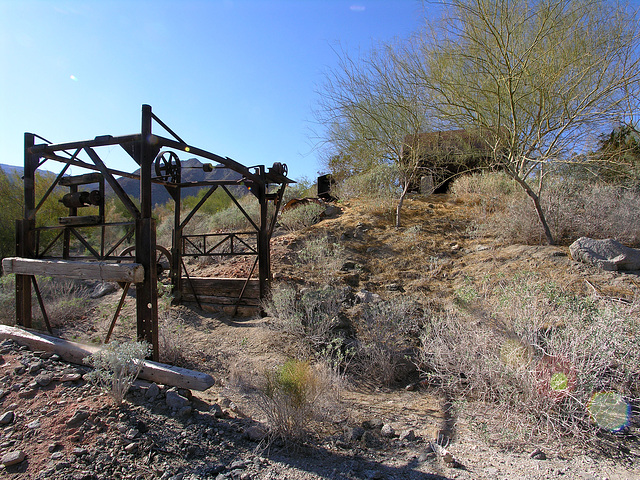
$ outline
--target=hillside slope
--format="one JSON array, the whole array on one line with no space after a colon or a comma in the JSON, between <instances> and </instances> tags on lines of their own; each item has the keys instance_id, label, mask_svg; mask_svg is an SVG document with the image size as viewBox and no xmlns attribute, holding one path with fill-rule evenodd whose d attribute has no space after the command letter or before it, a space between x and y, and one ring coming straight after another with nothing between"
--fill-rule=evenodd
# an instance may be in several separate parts
<instances>
[{"instance_id":1,"label":"hillside slope","mask_svg":"<svg viewBox=\"0 0 640 480\"><path fill-rule=\"evenodd\" d=\"M452 402L437 385L412 384L421 377L410 368L389 387L355 378L343 384L332 401L322 406L323 417L309 425L308 443L296 451L283 444L259 445L250 439L251 428L266 422L260 390L266 373L287 360L311 353L299 337L275 329L273 318L240 319L201 312L190 306L179 306L164 311L161 328L163 339L179 364L213 374L217 384L205 392L193 392L193 413L181 418L164 404L165 387L149 401L149 385L143 385L128 399L134 404L118 413L109 409L107 398L81 383L74 389L55 382L30 399L19 394L31 378L19 365L31 362L29 353L4 348L5 393L0 396L0 414L9 409L16 413L16 422L5 428L0 453L22 448L28 461L6 469L7 478L96 478L275 479L528 479L640 479L637 411L616 455L584 449L568 437L561 441L530 436L525 442L507 442L504 435L515 422L502 411L481 402ZM352 200L339 205L333 215L299 232L277 232L271 245L275 289L292 284L303 290L329 284L352 295L366 291L391 302L409 297L439 312L459 302L461 292L474 291L480 298L518 275L537 274L573 293L633 301L639 292L637 276L601 271L574 262L564 247L506 245L473 235L471 209L443 195L407 199L402 228L395 229L389 209L370 201ZM103 337L109 322L104 310L116 304L120 294L107 295L85 320L57 327L61 336L89 341ZM194 261L188 265L192 276L238 276L249 270L252 259L239 258L223 264ZM339 262L301 262L298 255L310 240L323 237L340 246ZM135 329L135 300L128 297L114 336L125 339ZM90 423L80 440L64 426L77 410L90 411ZM429 442L447 437L455 462L447 463L430 451ZM59 444L53 451L63 453L54 457L43 446ZM39 419L46 429L31 423Z\"/></svg>"}]
</instances>

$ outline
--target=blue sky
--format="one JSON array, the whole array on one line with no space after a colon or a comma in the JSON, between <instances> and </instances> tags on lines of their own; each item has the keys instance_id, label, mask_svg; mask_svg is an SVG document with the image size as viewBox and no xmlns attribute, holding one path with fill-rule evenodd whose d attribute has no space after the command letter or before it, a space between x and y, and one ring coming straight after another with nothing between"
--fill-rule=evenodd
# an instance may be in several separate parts
<instances>
[{"instance_id":1,"label":"blue sky","mask_svg":"<svg viewBox=\"0 0 640 480\"><path fill-rule=\"evenodd\" d=\"M313 150L312 111L325 70L337 64L336 46L351 52L367 51L374 43L406 37L421 26L425 8L419 0L152 0L66 0L0 0L0 164L23 165L23 132L34 132L55 143L90 139L98 135L139 133L141 104L151 104L155 113L188 143L248 165L287 163L291 178L314 178L321 167L318 152ZM137 166L115 147L102 157L110 167L130 171ZM58 171L59 165L49 161L43 168Z\"/></svg>"}]
</instances>

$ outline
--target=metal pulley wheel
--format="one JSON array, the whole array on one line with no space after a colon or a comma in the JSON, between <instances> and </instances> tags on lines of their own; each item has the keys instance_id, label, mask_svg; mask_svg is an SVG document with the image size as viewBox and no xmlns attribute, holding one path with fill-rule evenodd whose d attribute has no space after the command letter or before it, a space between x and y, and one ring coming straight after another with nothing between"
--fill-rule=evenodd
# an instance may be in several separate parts
<instances>
[{"instance_id":1,"label":"metal pulley wheel","mask_svg":"<svg viewBox=\"0 0 640 480\"><path fill-rule=\"evenodd\" d=\"M270 173L275 173L273 174L281 175L286 177L288 172L288 168L286 164L278 162L275 162L271 168L270 169Z\"/></svg>"},{"instance_id":2,"label":"metal pulley wheel","mask_svg":"<svg viewBox=\"0 0 640 480\"><path fill-rule=\"evenodd\" d=\"M156 177L160 178L165 181L173 183L180 183L181 179L181 163L179 158L175 152L169 151L164 151L159 153L155 160L155 169Z\"/></svg>"},{"instance_id":3,"label":"metal pulley wheel","mask_svg":"<svg viewBox=\"0 0 640 480\"><path fill-rule=\"evenodd\" d=\"M165 271L170 277L171 273L171 254L169 250L163 246L159 245L156 245L156 272L159 278ZM122 250L119 255L121 257L130 257L135 258L135 246L130 246Z\"/></svg>"}]
</instances>

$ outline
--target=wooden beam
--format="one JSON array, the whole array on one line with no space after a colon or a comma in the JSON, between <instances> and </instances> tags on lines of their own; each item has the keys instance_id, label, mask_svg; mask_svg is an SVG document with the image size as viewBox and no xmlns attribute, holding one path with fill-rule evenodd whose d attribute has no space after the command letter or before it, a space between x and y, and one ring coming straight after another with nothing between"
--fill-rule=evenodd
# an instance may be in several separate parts
<instances>
[{"instance_id":1,"label":"wooden beam","mask_svg":"<svg viewBox=\"0 0 640 480\"><path fill-rule=\"evenodd\" d=\"M101 349L101 347L86 345L38 333L4 325L0 325L0 340L12 339L21 345L25 345L34 350L50 352L57 354L65 361L77 364L84 364L83 359ZM138 378L160 384L202 391L214 385L214 378L205 373L146 360Z\"/></svg>"},{"instance_id":2,"label":"wooden beam","mask_svg":"<svg viewBox=\"0 0 640 480\"><path fill-rule=\"evenodd\" d=\"M90 262L55 260L47 260L13 257L3 259L2 264L5 273L14 273L20 275L44 275L87 280L100 280L108 282L118 282L139 283L143 280L144 270L141 264L133 263L124 263L120 264L100 262Z\"/></svg>"},{"instance_id":3,"label":"wooden beam","mask_svg":"<svg viewBox=\"0 0 640 480\"><path fill-rule=\"evenodd\" d=\"M193 294L192 286L197 295L208 295L238 298L245 284L246 279L236 278L222 278L190 277L189 279L182 277L182 290L183 294ZM257 279L251 279L247 285L243 298L259 298L259 284Z\"/></svg>"},{"instance_id":4,"label":"wooden beam","mask_svg":"<svg viewBox=\"0 0 640 480\"><path fill-rule=\"evenodd\" d=\"M224 305L234 305L238 303L238 297L207 295L197 295L201 303ZM240 300L239 305L248 306L253 306L257 307L261 305L260 299L257 296L253 298L248 298L244 297ZM191 302L195 302L196 300L194 295L188 291L182 293L182 301Z\"/></svg>"}]
</instances>

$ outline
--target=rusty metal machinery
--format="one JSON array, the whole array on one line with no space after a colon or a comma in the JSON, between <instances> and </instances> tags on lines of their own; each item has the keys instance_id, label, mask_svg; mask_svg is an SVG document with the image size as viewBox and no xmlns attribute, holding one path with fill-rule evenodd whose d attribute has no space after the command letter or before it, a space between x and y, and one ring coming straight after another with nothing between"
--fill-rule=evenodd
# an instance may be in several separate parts
<instances>
[{"instance_id":1,"label":"rusty metal machinery","mask_svg":"<svg viewBox=\"0 0 640 480\"><path fill-rule=\"evenodd\" d=\"M19 326L32 327L32 283L45 317L46 313L37 288L36 275L50 273L63 276L65 271L74 272L75 278L104 278L104 265L124 261L115 278L108 280L136 284L137 337L152 344L152 358L157 360L159 355L157 290L159 254L164 258L162 263L168 263L173 292L180 294L183 271L189 277L183 262L184 229L207 199L219 188L229 195L251 224L250 235L255 235L255 248L235 232L230 232L219 241L230 241L232 246L244 242L241 250L255 254L260 298L266 297L271 277L270 260L270 240L286 186L294 182L287 177L288 170L286 164L276 163L268 169L263 166L247 167L227 157L223 157L188 144L155 115L149 105L142 105L141 133L121 136L102 135L90 140L54 144L33 133L24 133L24 217L16 222L16 256L14 264L24 269L16 272L16 321ZM174 224L171 249L156 244L156 225L152 213L153 208L152 187L154 183L167 190L174 202ZM209 173L216 168L230 169L238 174L235 179L182 182L182 167L178 151L209 161L200 168ZM62 202L69 210L69 216L60 218L57 225L36 226L37 212L57 186L70 187ZM136 162L140 173L132 173L109 168L101 156L101 147L119 147ZM65 166L40 200L36 202L36 170L49 160L61 163ZM105 218L105 189L107 185L124 208L131 220L108 223ZM243 185L250 186L250 192L258 201L260 214L257 223L248 215L234 196L233 189ZM183 188L204 187L208 189L196 206L185 216L181 209L181 193ZM140 183L139 199L132 199L115 177L133 178ZM116 238L108 239L104 230L114 226L126 230ZM72 166L93 172L70 177L65 173ZM58 232L48 244L39 240L44 232ZM70 247L72 238L79 243L82 256ZM153 132L154 125L170 135L166 138ZM88 236L85 232L93 228L101 229L99 235ZM135 244L125 248L122 256L117 253L132 238ZM78 215L78 210L93 211L94 215ZM215 254L214 249L206 248L202 254ZM247 288L246 282L241 289L240 298ZM98 184L98 189L85 186ZM68 262L69 269L64 268L63 262ZM119 307L112 322L112 327L118 314ZM89 191L80 191L82 185Z\"/></svg>"}]
</instances>

